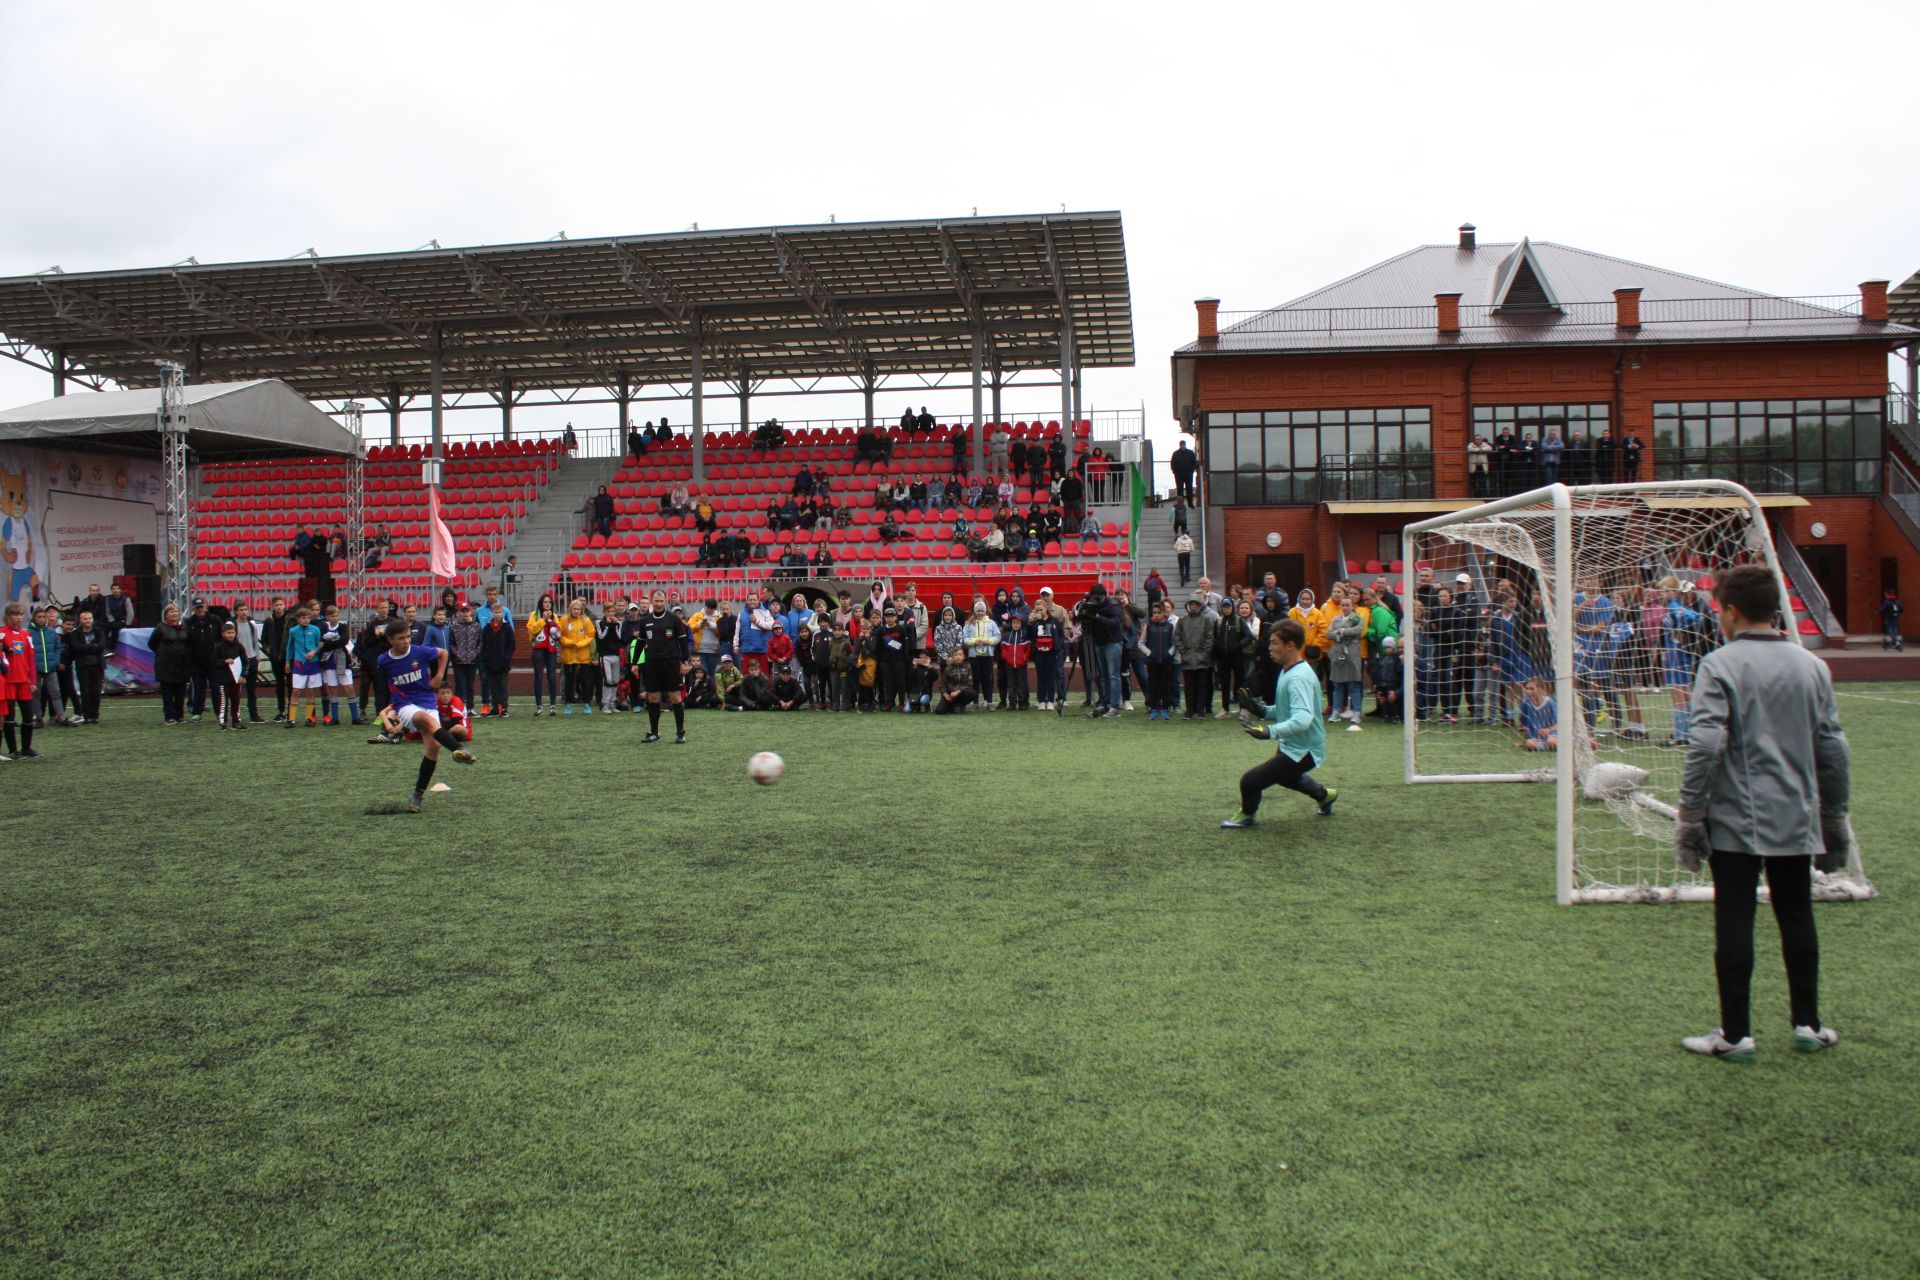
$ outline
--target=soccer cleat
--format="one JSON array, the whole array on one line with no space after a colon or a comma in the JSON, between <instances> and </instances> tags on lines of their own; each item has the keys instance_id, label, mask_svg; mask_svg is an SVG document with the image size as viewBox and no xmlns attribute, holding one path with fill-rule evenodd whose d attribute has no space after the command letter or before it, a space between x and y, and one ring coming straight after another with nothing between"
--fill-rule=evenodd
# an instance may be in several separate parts
<instances>
[{"instance_id":1,"label":"soccer cleat","mask_svg":"<svg viewBox=\"0 0 1920 1280\"><path fill-rule=\"evenodd\" d=\"M658 732L650 731L641 738L642 743L650 743L659 741L661 736Z\"/></svg>"},{"instance_id":2,"label":"soccer cleat","mask_svg":"<svg viewBox=\"0 0 1920 1280\"><path fill-rule=\"evenodd\" d=\"M291 729L297 729L299 726L298 722L294 720L288 720L284 722L284 727ZM172 721L171 723L179 723L176 721Z\"/></svg>"},{"instance_id":3,"label":"soccer cleat","mask_svg":"<svg viewBox=\"0 0 1920 1280\"><path fill-rule=\"evenodd\" d=\"M197 713L190 715L189 720L190 723L200 723L202 719L202 715Z\"/></svg>"},{"instance_id":4,"label":"soccer cleat","mask_svg":"<svg viewBox=\"0 0 1920 1280\"><path fill-rule=\"evenodd\" d=\"M1338 790L1334 788L1326 788L1326 798L1319 806L1317 812L1318 816L1331 817L1339 794Z\"/></svg>"},{"instance_id":5,"label":"soccer cleat","mask_svg":"<svg viewBox=\"0 0 1920 1280\"><path fill-rule=\"evenodd\" d=\"M673 741L675 745L686 745L688 740L685 733L678 733Z\"/></svg>"},{"instance_id":6,"label":"soccer cleat","mask_svg":"<svg viewBox=\"0 0 1920 1280\"><path fill-rule=\"evenodd\" d=\"M1812 1053L1833 1047L1837 1042L1837 1034L1831 1027L1822 1027L1817 1030L1807 1026L1795 1026L1793 1047L1796 1051Z\"/></svg>"},{"instance_id":7,"label":"soccer cleat","mask_svg":"<svg viewBox=\"0 0 1920 1280\"><path fill-rule=\"evenodd\" d=\"M32 759L41 757L41 753L31 747L27 747L22 750L13 758L17 759Z\"/></svg>"},{"instance_id":8,"label":"soccer cleat","mask_svg":"<svg viewBox=\"0 0 1920 1280\"><path fill-rule=\"evenodd\" d=\"M421 811L425 793L417 788L411 794L407 807L409 812L417 814Z\"/></svg>"},{"instance_id":9,"label":"soccer cleat","mask_svg":"<svg viewBox=\"0 0 1920 1280\"><path fill-rule=\"evenodd\" d=\"M1250 828L1255 825L1257 820L1254 816L1243 813L1237 813L1233 816L1221 821L1219 825L1223 829L1233 830Z\"/></svg>"},{"instance_id":10,"label":"soccer cleat","mask_svg":"<svg viewBox=\"0 0 1920 1280\"><path fill-rule=\"evenodd\" d=\"M593 707L589 704L585 704L582 709L582 713L589 716L593 714Z\"/></svg>"},{"instance_id":11,"label":"soccer cleat","mask_svg":"<svg viewBox=\"0 0 1920 1280\"><path fill-rule=\"evenodd\" d=\"M475 763L476 757L471 751L460 749L452 752L452 758L456 763L467 765Z\"/></svg>"},{"instance_id":12,"label":"soccer cleat","mask_svg":"<svg viewBox=\"0 0 1920 1280\"><path fill-rule=\"evenodd\" d=\"M1741 1063L1752 1063L1756 1056L1754 1041L1750 1035L1737 1042L1728 1041L1724 1036L1721 1028L1717 1028L1705 1035L1683 1038L1682 1045L1687 1051L1725 1061Z\"/></svg>"},{"instance_id":13,"label":"soccer cleat","mask_svg":"<svg viewBox=\"0 0 1920 1280\"><path fill-rule=\"evenodd\" d=\"M321 718L321 724L328 726L332 726L336 724L336 720L333 716L329 715Z\"/></svg>"},{"instance_id":14,"label":"soccer cleat","mask_svg":"<svg viewBox=\"0 0 1920 1280\"><path fill-rule=\"evenodd\" d=\"M571 717L573 714L573 708L572 704L567 704L564 710L564 715Z\"/></svg>"}]
</instances>

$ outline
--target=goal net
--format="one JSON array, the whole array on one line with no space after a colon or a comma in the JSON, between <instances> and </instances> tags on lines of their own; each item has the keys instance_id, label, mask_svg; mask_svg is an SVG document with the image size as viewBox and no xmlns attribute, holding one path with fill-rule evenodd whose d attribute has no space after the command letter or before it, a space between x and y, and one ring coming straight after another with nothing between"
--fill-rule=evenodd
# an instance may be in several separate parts
<instances>
[{"instance_id":1,"label":"goal net","mask_svg":"<svg viewBox=\"0 0 1920 1280\"><path fill-rule=\"evenodd\" d=\"M1710 878L1678 868L1673 848L1693 670L1722 640L1710 593L1715 576L1736 564L1763 563L1780 579L1783 600L1792 601L1760 509L1751 492L1728 481L1690 481L1572 488L1557 485L1410 525L1404 535L1406 638L1403 650L1407 782L1539 782L1551 787L1556 800L1558 901L1661 901L1712 898ZM1845 872L1815 875L1815 894L1828 900L1871 897L1855 844ZM1791 606L1782 624L1795 633Z\"/></svg>"}]
</instances>

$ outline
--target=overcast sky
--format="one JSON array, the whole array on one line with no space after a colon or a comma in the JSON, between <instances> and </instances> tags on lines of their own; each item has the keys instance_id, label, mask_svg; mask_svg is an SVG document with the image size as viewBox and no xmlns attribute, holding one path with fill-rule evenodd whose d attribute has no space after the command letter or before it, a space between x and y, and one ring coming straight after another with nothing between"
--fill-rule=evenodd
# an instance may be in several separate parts
<instances>
[{"instance_id":1,"label":"overcast sky","mask_svg":"<svg viewBox=\"0 0 1920 1280\"><path fill-rule=\"evenodd\" d=\"M1530 235L1786 295L1829 294L1920 270L1920 192L1904 63L1920 33L1920 3L1436 4L770 5L530 4L58 4L0 0L0 275L164 265L193 254L203 262L471 244L792 223L1115 209L1125 216L1138 366L1088 374L1088 408L1144 407L1157 436L1170 429L1168 353L1193 335L1193 298L1217 294L1229 310L1272 305L1420 243L1446 242L1469 219L1487 242ZM46 375L0 360L0 405L50 395ZM761 402L787 419L859 412L856 398ZM583 425L613 425L611 406L569 411ZM1057 413L1057 391L1005 406ZM944 418L964 412L965 391L932 402Z\"/></svg>"}]
</instances>

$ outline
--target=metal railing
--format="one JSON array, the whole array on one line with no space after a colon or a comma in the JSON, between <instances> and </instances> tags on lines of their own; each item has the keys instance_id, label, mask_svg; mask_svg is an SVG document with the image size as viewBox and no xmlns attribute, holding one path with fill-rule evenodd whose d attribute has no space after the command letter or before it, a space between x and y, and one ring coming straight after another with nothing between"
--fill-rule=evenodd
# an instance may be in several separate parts
<instances>
[{"instance_id":1,"label":"metal railing","mask_svg":"<svg viewBox=\"0 0 1920 1280\"><path fill-rule=\"evenodd\" d=\"M1036 599L1041 588L1052 585L1063 602L1076 598L1093 571L1061 567L1081 558L1064 556L1052 561L982 563L971 561L846 562L826 567L784 569L772 561L748 568L651 571L641 567L562 571L544 587L522 582L515 593L530 609L542 593L551 591L559 601L578 594L597 606L616 598L639 599L657 586L666 591L671 604L697 604L713 598L735 604L756 599L763 584L783 596L806 583L835 599L844 587L858 600L865 598L874 580L882 582L891 596L907 583L927 583L935 589L917 593L919 600L938 612L939 592L952 590L960 602L964 593L953 584L963 581L966 605L977 594L991 600L996 588L1019 586L1029 601ZM1131 590L1134 578L1131 565L1098 574L1110 590ZM518 598L512 603L518 616L524 616Z\"/></svg>"},{"instance_id":2,"label":"metal railing","mask_svg":"<svg viewBox=\"0 0 1920 1280\"><path fill-rule=\"evenodd\" d=\"M1430 498L1434 496L1434 479L1432 454L1404 454L1404 461L1372 455L1331 454L1322 456L1317 474L1319 501L1371 501Z\"/></svg>"},{"instance_id":3,"label":"metal railing","mask_svg":"<svg viewBox=\"0 0 1920 1280\"><path fill-rule=\"evenodd\" d=\"M1085 410L1081 420L1090 424L1091 440L1096 443L1142 437L1145 433L1144 409ZM619 457L625 454L626 431L610 426L575 427L576 446L571 456L579 458ZM804 429L844 429L857 431L866 425L863 416L803 419L778 419L789 432ZM447 430L442 432L445 444L499 440L499 430ZM1059 422L1058 406L1035 413L1002 412L1002 420L1008 423ZM703 428L708 434L740 430L740 424L732 421L707 421ZM426 443L430 432L402 429L400 444ZM941 416L940 425L971 424L970 414ZM691 427L685 420L671 423L675 436L686 437ZM899 419L876 417L874 427L882 429L896 426ZM544 427L537 438L558 438L559 433ZM373 438L372 444L385 444L384 438Z\"/></svg>"},{"instance_id":4,"label":"metal railing","mask_svg":"<svg viewBox=\"0 0 1920 1280\"><path fill-rule=\"evenodd\" d=\"M1897 519L1904 516L1903 531L1916 546L1920 546L1920 478L1897 456L1889 454L1886 460L1886 479L1885 496Z\"/></svg>"},{"instance_id":5,"label":"metal railing","mask_svg":"<svg viewBox=\"0 0 1920 1280\"><path fill-rule=\"evenodd\" d=\"M1842 633L1824 591L1795 546L1788 539L1776 539L1776 551L1788 581L1800 598L1807 614L1819 627L1823 635L1834 636Z\"/></svg>"},{"instance_id":6,"label":"metal railing","mask_svg":"<svg viewBox=\"0 0 1920 1280\"><path fill-rule=\"evenodd\" d=\"M1797 297L1748 296L1682 299L1642 299L1639 310L1641 325L1712 322L1750 324L1808 320L1858 321L1862 307L1858 294ZM1259 334L1326 334L1388 330L1432 330L1438 326L1438 308L1433 305L1335 308L1287 308L1219 313L1221 336ZM1533 320L1545 326L1617 326L1617 303L1609 300L1566 303L1556 310L1530 311L1484 304L1463 304L1458 308L1461 328L1508 327Z\"/></svg>"},{"instance_id":7,"label":"metal railing","mask_svg":"<svg viewBox=\"0 0 1920 1280\"><path fill-rule=\"evenodd\" d=\"M1799 492L1799 482L1793 470L1794 459L1778 452L1771 446L1720 446L1702 450L1664 450L1656 457L1653 479L1661 480L1729 479L1757 493L1768 494L1788 494ZM1824 491L1823 485L1817 483L1811 486L1816 491Z\"/></svg>"}]
</instances>

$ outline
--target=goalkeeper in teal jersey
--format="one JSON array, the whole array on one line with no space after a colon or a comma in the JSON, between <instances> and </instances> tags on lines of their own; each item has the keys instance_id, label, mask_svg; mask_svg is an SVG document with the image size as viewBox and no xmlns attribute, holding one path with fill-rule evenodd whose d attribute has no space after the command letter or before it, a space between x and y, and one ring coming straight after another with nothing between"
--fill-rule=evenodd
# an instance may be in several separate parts
<instances>
[{"instance_id":1,"label":"goalkeeper in teal jersey","mask_svg":"<svg viewBox=\"0 0 1920 1280\"><path fill-rule=\"evenodd\" d=\"M1297 620L1281 618L1269 628L1269 653L1279 671L1271 706L1244 694L1240 723L1250 736L1277 744L1273 759L1247 771L1240 779L1241 811L1220 823L1224 829L1244 829L1254 825L1263 790L1276 785L1301 792L1317 804L1319 816L1330 817L1339 792L1320 785L1309 775L1325 758L1325 732L1320 714L1322 691L1312 665L1304 659L1305 630Z\"/></svg>"}]
</instances>

